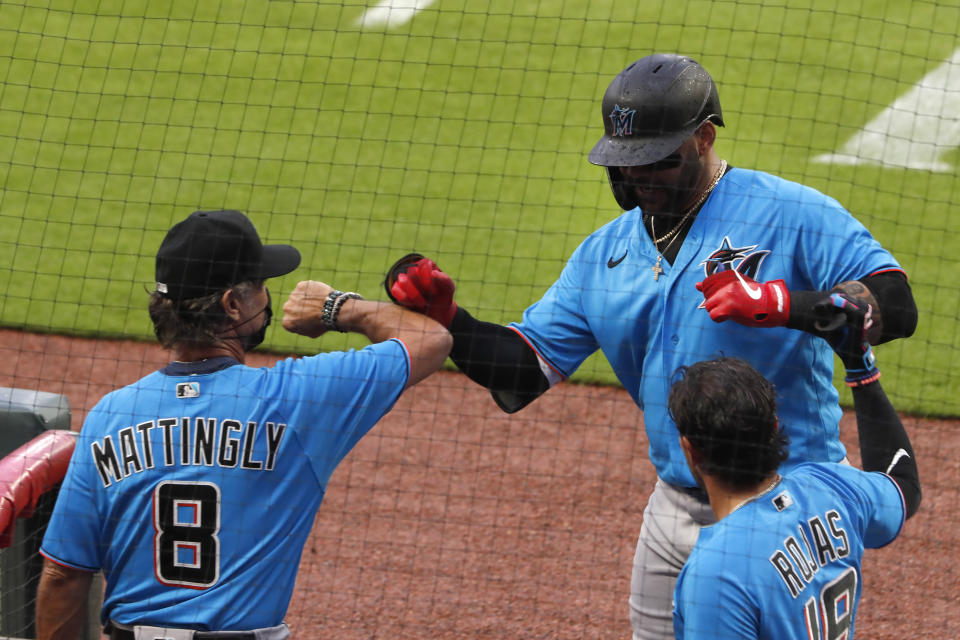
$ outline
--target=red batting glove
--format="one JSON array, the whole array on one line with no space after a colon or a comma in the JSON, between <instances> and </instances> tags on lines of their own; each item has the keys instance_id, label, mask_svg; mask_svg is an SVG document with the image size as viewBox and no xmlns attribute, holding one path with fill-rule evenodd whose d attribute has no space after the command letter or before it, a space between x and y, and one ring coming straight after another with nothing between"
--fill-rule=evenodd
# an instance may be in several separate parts
<instances>
[{"instance_id":1,"label":"red batting glove","mask_svg":"<svg viewBox=\"0 0 960 640\"><path fill-rule=\"evenodd\" d=\"M398 273L395 281L388 291L397 303L407 308L424 314L446 327L450 325L458 307L453 298L455 285L450 276L440 270L433 261L427 258L422 258L406 268L405 272Z\"/></svg>"},{"instance_id":2,"label":"red batting glove","mask_svg":"<svg viewBox=\"0 0 960 640\"><path fill-rule=\"evenodd\" d=\"M704 305L713 321L718 322L732 320L743 325L757 327L773 327L785 325L789 317L790 305L790 295L783 280L776 280L765 283L759 283L733 269L716 273L696 284L696 288L704 294L705 301Z\"/></svg>"}]
</instances>

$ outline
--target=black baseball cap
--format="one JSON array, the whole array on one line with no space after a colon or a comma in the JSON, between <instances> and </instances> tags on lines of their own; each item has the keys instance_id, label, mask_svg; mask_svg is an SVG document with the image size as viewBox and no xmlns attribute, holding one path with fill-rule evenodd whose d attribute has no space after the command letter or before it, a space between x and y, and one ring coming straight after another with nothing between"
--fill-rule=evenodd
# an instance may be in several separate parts
<instances>
[{"instance_id":1,"label":"black baseball cap","mask_svg":"<svg viewBox=\"0 0 960 640\"><path fill-rule=\"evenodd\" d=\"M161 244L156 257L156 286L159 293L173 300L192 299L218 292L244 281L261 280L289 273L298 267L301 259L299 251L291 245L264 245L251 221L242 212L231 210L197 211L171 228Z\"/></svg>"}]
</instances>

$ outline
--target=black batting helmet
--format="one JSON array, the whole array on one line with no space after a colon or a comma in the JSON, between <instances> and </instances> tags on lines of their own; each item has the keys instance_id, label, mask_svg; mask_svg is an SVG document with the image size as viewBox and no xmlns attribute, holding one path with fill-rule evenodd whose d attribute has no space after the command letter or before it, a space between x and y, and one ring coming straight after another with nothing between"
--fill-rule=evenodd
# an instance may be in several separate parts
<instances>
[{"instance_id":1,"label":"black batting helmet","mask_svg":"<svg viewBox=\"0 0 960 640\"><path fill-rule=\"evenodd\" d=\"M709 73L694 59L674 54L654 54L634 62L616 77L606 91L602 103L605 134L590 152L589 161L598 166L636 166L650 164L664 158L678 147L704 122L709 120L720 126L724 125L717 89Z\"/></svg>"},{"instance_id":2,"label":"black batting helmet","mask_svg":"<svg viewBox=\"0 0 960 640\"><path fill-rule=\"evenodd\" d=\"M636 61L618 74L605 92L602 102L602 112L605 134L588 154L591 164L607 167L614 194L624 210L637 206L621 186L620 172L615 168L652 164L672 153L708 119L720 127L724 125L717 89L709 73L695 59L675 54L653 54Z\"/></svg>"}]
</instances>

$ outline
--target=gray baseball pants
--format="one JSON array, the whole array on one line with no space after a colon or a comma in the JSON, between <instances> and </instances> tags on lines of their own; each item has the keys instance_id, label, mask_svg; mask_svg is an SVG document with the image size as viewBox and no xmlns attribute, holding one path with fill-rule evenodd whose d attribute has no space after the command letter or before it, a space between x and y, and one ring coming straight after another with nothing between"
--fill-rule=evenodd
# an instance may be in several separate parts
<instances>
[{"instance_id":1,"label":"gray baseball pants","mask_svg":"<svg viewBox=\"0 0 960 640\"><path fill-rule=\"evenodd\" d=\"M676 487L658 479L645 509L634 560L629 601L630 617L634 640L670 640L674 638L672 616L674 587L680 571L696 543L701 527L715 522L714 514L703 492Z\"/></svg>"}]
</instances>

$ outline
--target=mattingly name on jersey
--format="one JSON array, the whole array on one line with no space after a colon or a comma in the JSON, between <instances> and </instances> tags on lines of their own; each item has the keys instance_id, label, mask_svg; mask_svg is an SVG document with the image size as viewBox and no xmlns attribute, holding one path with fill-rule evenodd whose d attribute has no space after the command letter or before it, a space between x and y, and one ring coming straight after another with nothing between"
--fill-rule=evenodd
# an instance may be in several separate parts
<instances>
[{"instance_id":1,"label":"mattingly name on jersey","mask_svg":"<svg viewBox=\"0 0 960 640\"><path fill-rule=\"evenodd\" d=\"M792 597L796 598L812 580L822 566L848 556L851 550L847 533L840 525L841 515L835 510L831 509L822 517L818 515L808 519L809 535L801 523L798 527L798 537L790 536L785 538L781 549L777 549L769 558ZM803 548L797 538L803 541Z\"/></svg>"},{"instance_id":2,"label":"mattingly name on jersey","mask_svg":"<svg viewBox=\"0 0 960 640\"><path fill-rule=\"evenodd\" d=\"M254 421L242 422L238 420L194 417L156 419L121 429L115 436L109 435L90 444L92 457L104 487L147 469L153 469L161 458L163 466L216 466L228 468L240 468L253 471L271 471L274 467L278 450L286 429L285 423L265 422L266 452L255 451L255 442L259 424ZM159 430L161 451L155 453L151 434L155 428Z\"/></svg>"}]
</instances>

